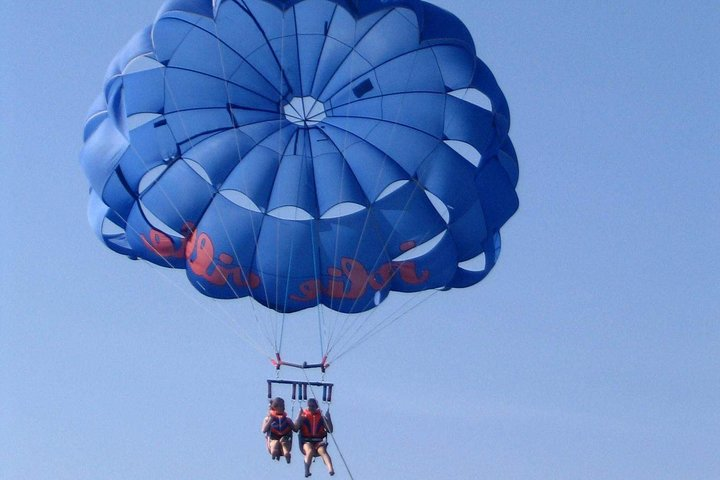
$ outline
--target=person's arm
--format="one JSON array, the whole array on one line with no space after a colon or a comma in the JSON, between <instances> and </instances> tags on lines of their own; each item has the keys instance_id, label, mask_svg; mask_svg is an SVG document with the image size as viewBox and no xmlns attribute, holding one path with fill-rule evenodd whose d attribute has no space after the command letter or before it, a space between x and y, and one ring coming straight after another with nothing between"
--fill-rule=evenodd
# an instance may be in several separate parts
<instances>
[{"instance_id":1,"label":"person's arm","mask_svg":"<svg viewBox=\"0 0 720 480\"><path fill-rule=\"evenodd\" d=\"M302 412L302 408L293 424L293 431L297 432L300 430L303 418Z\"/></svg>"},{"instance_id":2,"label":"person's arm","mask_svg":"<svg viewBox=\"0 0 720 480\"><path fill-rule=\"evenodd\" d=\"M333 431L333 425L330 413L329 411L324 414L324 419L326 430L330 433L334 432Z\"/></svg>"},{"instance_id":3,"label":"person's arm","mask_svg":"<svg viewBox=\"0 0 720 480\"><path fill-rule=\"evenodd\" d=\"M269 415L264 418L261 428L261 433L266 433L270 431L271 418Z\"/></svg>"}]
</instances>

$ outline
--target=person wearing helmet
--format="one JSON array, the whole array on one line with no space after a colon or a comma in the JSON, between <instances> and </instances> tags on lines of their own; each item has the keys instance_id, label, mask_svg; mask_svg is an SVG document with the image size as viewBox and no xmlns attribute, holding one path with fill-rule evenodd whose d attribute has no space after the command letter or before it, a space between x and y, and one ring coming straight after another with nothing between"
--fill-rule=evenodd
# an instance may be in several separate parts
<instances>
[{"instance_id":1,"label":"person wearing helmet","mask_svg":"<svg viewBox=\"0 0 720 480\"><path fill-rule=\"evenodd\" d=\"M331 418L329 412L323 414L319 407L316 399L312 398L307 401L307 409L301 410L295 423L295 431L299 431L299 440L301 449L305 456L305 477L311 476L310 469L311 463L315 457L321 457L327 468L330 475L334 475L332 460L327 451L327 434L333 432L333 427Z\"/></svg>"},{"instance_id":2,"label":"person wearing helmet","mask_svg":"<svg viewBox=\"0 0 720 480\"><path fill-rule=\"evenodd\" d=\"M281 456L285 457L287 463L291 463L292 434L297 429L293 421L287 415L285 411L285 403L282 398L278 397L273 399L270 403L268 414L263 421L261 430L266 436L267 448L273 460L279 460Z\"/></svg>"}]
</instances>

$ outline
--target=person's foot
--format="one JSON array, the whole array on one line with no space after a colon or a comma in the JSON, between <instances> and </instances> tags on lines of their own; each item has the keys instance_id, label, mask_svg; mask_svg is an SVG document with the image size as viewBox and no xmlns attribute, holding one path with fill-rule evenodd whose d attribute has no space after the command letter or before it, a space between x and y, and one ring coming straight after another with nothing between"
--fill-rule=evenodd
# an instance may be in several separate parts
<instances>
[{"instance_id":1,"label":"person's foot","mask_svg":"<svg viewBox=\"0 0 720 480\"><path fill-rule=\"evenodd\" d=\"M310 472L306 472L305 475L306 478L311 476L312 474Z\"/></svg>"},{"instance_id":2,"label":"person's foot","mask_svg":"<svg viewBox=\"0 0 720 480\"><path fill-rule=\"evenodd\" d=\"M289 465L291 462L291 453L287 453L285 456L286 461Z\"/></svg>"},{"instance_id":3,"label":"person's foot","mask_svg":"<svg viewBox=\"0 0 720 480\"><path fill-rule=\"evenodd\" d=\"M334 476L335 473L334 470L330 470L329 473L330 476Z\"/></svg>"}]
</instances>

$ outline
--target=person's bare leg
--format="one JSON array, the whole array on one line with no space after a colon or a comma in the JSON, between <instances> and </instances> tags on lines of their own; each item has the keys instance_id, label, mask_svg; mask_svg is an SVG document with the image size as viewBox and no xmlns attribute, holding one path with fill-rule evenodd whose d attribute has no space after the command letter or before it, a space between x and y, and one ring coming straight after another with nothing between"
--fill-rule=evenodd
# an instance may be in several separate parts
<instances>
[{"instance_id":1,"label":"person's bare leg","mask_svg":"<svg viewBox=\"0 0 720 480\"><path fill-rule=\"evenodd\" d=\"M291 446L292 446L291 442L284 440L285 441L281 441L282 451L287 463L291 463Z\"/></svg>"},{"instance_id":2,"label":"person's bare leg","mask_svg":"<svg viewBox=\"0 0 720 480\"><path fill-rule=\"evenodd\" d=\"M270 440L269 445L269 450L273 460L275 460L279 458L281 454L280 440Z\"/></svg>"},{"instance_id":3,"label":"person's bare leg","mask_svg":"<svg viewBox=\"0 0 720 480\"><path fill-rule=\"evenodd\" d=\"M333 466L332 460L327 451L325 445L318 447L317 451L320 456L327 467L328 471L331 476L335 474Z\"/></svg>"},{"instance_id":4,"label":"person's bare leg","mask_svg":"<svg viewBox=\"0 0 720 480\"><path fill-rule=\"evenodd\" d=\"M305 477L311 476L310 469L311 464L314 457L314 448L308 443L303 444L303 448L305 455L304 459L305 461Z\"/></svg>"}]
</instances>

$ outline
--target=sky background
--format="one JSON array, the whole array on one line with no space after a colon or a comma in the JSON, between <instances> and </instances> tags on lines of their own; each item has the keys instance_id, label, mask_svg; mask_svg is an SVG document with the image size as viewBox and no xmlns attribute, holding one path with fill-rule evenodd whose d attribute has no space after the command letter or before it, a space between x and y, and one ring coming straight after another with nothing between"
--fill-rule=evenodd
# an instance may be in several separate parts
<instances>
[{"instance_id":1,"label":"sky background","mask_svg":"<svg viewBox=\"0 0 720 480\"><path fill-rule=\"evenodd\" d=\"M457 15L471 28L480 57L490 66L509 101L512 117L511 135L520 160L520 210L503 229L503 256L490 277L471 289L440 293L335 364L327 379L337 383L333 411L338 445L355 479L720 479L720 226L720 3L716 1L436 1ZM111 253L95 238L86 221L87 183L78 163L85 113L101 87L106 66L134 32L151 22L162 0L4 1L0 29L0 177L2 264L0 271L0 480L201 480L302 478L299 455L291 465L271 463L258 428L266 409L265 380L275 374L268 362L242 339L248 328L248 302L222 303L197 296L179 272L162 271ZM301 316L287 334L300 336L312 318ZM350 478L334 445L337 478ZM313 479L326 477L321 464L315 463Z\"/></svg>"}]
</instances>

